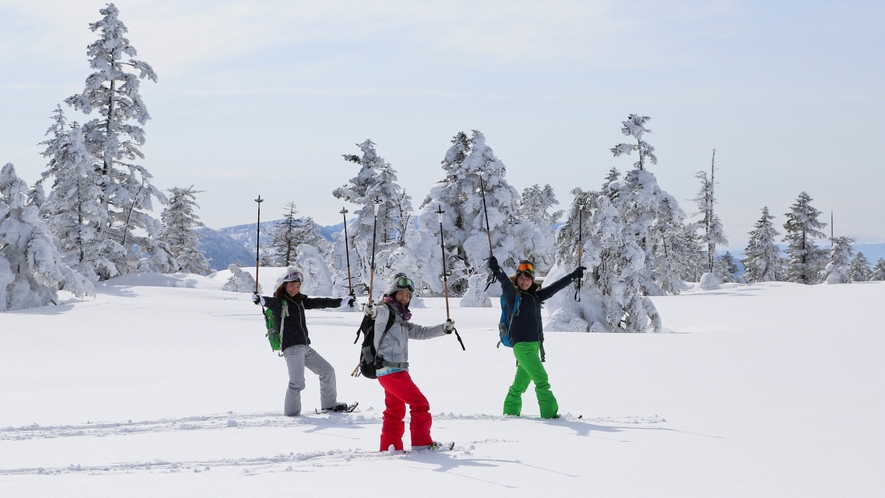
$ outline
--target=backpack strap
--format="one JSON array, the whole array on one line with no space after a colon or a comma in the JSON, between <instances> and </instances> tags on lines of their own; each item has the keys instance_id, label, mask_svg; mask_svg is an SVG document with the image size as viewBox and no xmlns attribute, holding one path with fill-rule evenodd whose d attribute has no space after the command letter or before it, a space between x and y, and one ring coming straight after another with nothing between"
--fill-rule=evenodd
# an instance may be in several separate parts
<instances>
[{"instance_id":1,"label":"backpack strap","mask_svg":"<svg viewBox=\"0 0 885 498\"><path fill-rule=\"evenodd\" d=\"M278 354L281 358L283 355L283 341L284 325L285 319L289 316L288 309L288 302L284 297L281 301L281 312L279 324L280 342L280 351Z\"/></svg>"}]
</instances>

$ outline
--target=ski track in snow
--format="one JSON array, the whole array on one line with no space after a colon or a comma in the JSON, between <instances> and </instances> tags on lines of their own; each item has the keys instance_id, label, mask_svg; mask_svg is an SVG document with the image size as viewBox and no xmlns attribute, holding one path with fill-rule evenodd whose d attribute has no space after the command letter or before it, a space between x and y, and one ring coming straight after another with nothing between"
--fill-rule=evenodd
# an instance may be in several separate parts
<instances>
[{"instance_id":1,"label":"ski track in snow","mask_svg":"<svg viewBox=\"0 0 885 498\"><path fill-rule=\"evenodd\" d=\"M381 424L380 416L358 414L305 414L295 417L286 417L276 413L259 413L243 414L227 413L220 414L134 422L105 422L76 425L44 426L35 425L0 428L0 441L30 440L72 437L101 437L177 431L257 428L337 426ZM179 461L122 462L96 466L72 465L64 467L45 467L10 469L0 469L0 475L54 475L76 473L92 475L115 473L149 472L170 473L190 472L197 473L208 471L214 468L242 468L242 474L255 474L297 471L301 468L342 465L361 460L382 459L416 459L422 461L439 457L441 453L381 452L366 450L338 450L283 454L267 457L248 457L229 459ZM667 422L659 416L633 416L584 418L566 414L555 420L544 420L539 417L525 416L518 417L477 414L471 415L440 414L434 416L434 420L503 421L527 420L553 424L558 422L619 425L647 425ZM471 455L477 444L490 444L508 442L504 440L488 439L458 445L443 454L450 458Z\"/></svg>"},{"instance_id":2,"label":"ski track in snow","mask_svg":"<svg viewBox=\"0 0 885 498\"><path fill-rule=\"evenodd\" d=\"M217 430L246 428L336 426L381 424L380 416L367 416L359 413L343 414L303 414L296 417L286 417L276 413L263 413L241 414L228 413L224 414L198 416L135 422L88 422L82 425L42 426L35 424L29 426L0 428L0 441L42 439L91 436L95 437L176 431L201 430ZM555 423L559 420L603 424L655 424L667 421L659 416L634 416L583 418L568 414L562 415L560 419L544 420L539 417L523 416L518 417L498 415L460 415L441 413L433 416L435 420L486 420L490 421L513 420L534 420Z\"/></svg>"}]
</instances>

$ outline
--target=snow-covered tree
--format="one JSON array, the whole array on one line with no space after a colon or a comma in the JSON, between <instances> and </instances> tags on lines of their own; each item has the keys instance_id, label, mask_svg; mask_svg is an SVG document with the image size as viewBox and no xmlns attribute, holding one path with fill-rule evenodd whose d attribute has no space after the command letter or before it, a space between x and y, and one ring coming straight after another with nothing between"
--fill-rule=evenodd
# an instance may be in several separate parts
<instances>
[{"instance_id":1,"label":"snow-covered tree","mask_svg":"<svg viewBox=\"0 0 885 498\"><path fill-rule=\"evenodd\" d=\"M315 246L307 244L300 244L297 248L296 266L301 270L304 276L304 280L301 292L307 295L318 296L327 296L334 295L332 284L332 274L325 259Z\"/></svg>"},{"instance_id":2,"label":"snow-covered tree","mask_svg":"<svg viewBox=\"0 0 885 498\"><path fill-rule=\"evenodd\" d=\"M227 268L231 271L231 275L223 286L223 290L233 292L250 293L255 292L257 287L259 294L261 291L261 285L257 286L253 275L245 271L241 270L237 264L232 264Z\"/></svg>"},{"instance_id":3,"label":"snow-covered tree","mask_svg":"<svg viewBox=\"0 0 885 498\"><path fill-rule=\"evenodd\" d=\"M885 258L879 258L875 266L873 267L872 272L870 279L872 281L881 281L885 280Z\"/></svg>"},{"instance_id":4,"label":"snow-covered tree","mask_svg":"<svg viewBox=\"0 0 885 498\"><path fill-rule=\"evenodd\" d=\"M64 263L54 242L54 238L40 217L36 206L31 206L27 204L28 186L18 177L12 164L6 164L0 171L0 311L13 310L41 306L57 302L59 289L67 290L78 297L95 296L93 283Z\"/></svg>"},{"instance_id":5,"label":"snow-covered tree","mask_svg":"<svg viewBox=\"0 0 885 498\"><path fill-rule=\"evenodd\" d=\"M145 143L145 134L141 127L150 117L139 93L140 80L146 78L156 82L158 76L146 62L135 59L136 51L125 36L128 30L118 17L119 11L111 2L101 12L103 19L89 25L92 32L100 32L99 38L87 47L91 68L95 71L86 80L85 89L79 94L67 98L65 102L88 115L96 111L99 116L85 123L82 128L86 148L96 161L94 174L98 177L100 193L98 201L103 223L96 227L95 237L102 243L110 241L123 247L126 251L105 251L105 256L111 258L118 274L139 271L171 271L174 262L167 245L159 240L162 229L161 223L151 216L153 198L164 204L165 196L150 183L152 177L144 167L134 162L145 157L139 148ZM101 278L106 279L116 274L99 265L98 270Z\"/></svg>"},{"instance_id":6,"label":"snow-covered tree","mask_svg":"<svg viewBox=\"0 0 885 498\"><path fill-rule=\"evenodd\" d=\"M853 254L853 238L844 237L834 237L830 239L832 243L832 247L830 251L829 261L825 268L821 271L819 278L827 284L851 283L850 272L851 262Z\"/></svg>"},{"instance_id":7,"label":"snow-covered tree","mask_svg":"<svg viewBox=\"0 0 885 498\"><path fill-rule=\"evenodd\" d=\"M674 198L660 188L654 175L645 169L645 160L655 165L654 148L642 139L648 118L630 114L622 129L624 135L636 137L638 145L620 144L611 150L617 156L639 150L640 159L622 180L614 169L610 172L600 192L584 192L579 189L572 190L575 200L568 214L568 218L557 234L557 265L548 277L560 276L577 260L572 249L578 233L588 233L582 244L583 265L588 268L582 287L582 295L591 297L577 301L558 296L548 302L552 320L570 331L585 325L589 330L641 332L651 329L661 331L660 316L648 295L679 292L682 283L678 275L680 260L674 252L685 215ZM587 219L587 229L577 227L577 220Z\"/></svg>"},{"instance_id":8,"label":"snow-covered tree","mask_svg":"<svg viewBox=\"0 0 885 498\"><path fill-rule=\"evenodd\" d=\"M737 281L737 274L740 270L733 256L730 251L726 251L723 255L719 257L715 263L714 271L713 272L722 283L731 283Z\"/></svg>"},{"instance_id":9,"label":"snow-covered tree","mask_svg":"<svg viewBox=\"0 0 885 498\"><path fill-rule=\"evenodd\" d=\"M752 283L756 282L779 281L784 279L783 260L780 248L776 245L775 240L779 234L772 222L774 216L770 215L766 205L762 210L762 216L756 223L753 230L749 234L749 242L744 252L746 257L741 261L745 268L744 281Z\"/></svg>"},{"instance_id":10,"label":"snow-covered tree","mask_svg":"<svg viewBox=\"0 0 885 498\"><path fill-rule=\"evenodd\" d=\"M341 234L333 244L332 255L333 287L339 292L348 286L345 243L350 249L351 277L357 293L362 294L372 284L385 281L399 269L398 256L408 244L412 212L411 199L397 182L396 170L376 153L375 145L370 139L356 145L361 149L362 155L344 154L345 160L360 165L361 169L347 184L332 191L335 197L355 204L359 209L354 211L356 218L347 223L348 241ZM382 285L375 285L373 298L379 297L385 290ZM418 279L416 293L421 293L424 287ZM371 273L372 261L375 261L375 276ZM372 255L373 244L375 251Z\"/></svg>"},{"instance_id":11,"label":"snow-covered tree","mask_svg":"<svg viewBox=\"0 0 885 498\"><path fill-rule=\"evenodd\" d=\"M65 263L92 281L97 282L101 274L110 277L119 274L114 262L125 255L125 248L114 241L96 236L107 222L107 213L101 209L99 201L101 196L100 179L97 173L94 156L87 150L81 128L76 122L67 127L63 111L60 105L55 112L54 123L46 133L52 137L40 144L46 146L42 156L49 158L49 162L34 190L42 189L43 182L53 176L50 193L42 203L32 203L40 206L40 213L57 242L60 254Z\"/></svg>"},{"instance_id":12,"label":"snow-covered tree","mask_svg":"<svg viewBox=\"0 0 885 498\"><path fill-rule=\"evenodd\" d=\"M677 227L672 234L667 247L671 248L671 257L679 278L684 281L697 282L706 271L707 262L705 249L698 231L698 223L686 222Z\"/></svg>"},{"instance_id":13,"label":"snow-covered tree","mask_svg":"<svg viewBox=\"0 0 885 498\"><path fill-rule=\"evenodd\" d=\"M622 143L610 149L614 156L618 157L623 154L631 155L632 152L637 152L638 160L633 166L639 170L644 170L646 166L646 160L652 164L657 164L657 159L654 153L655 148L644 141L643 137L645 133L652 133L650 129L645 128L645 125L651 118L647 116L643 116L636 114L630 114L626 121L621 122L623 126L621 130L625 136L632 137L636 140L636 144Z\"/></svg>"},{"instance_id":14,"label":"snow-covered tree","mask_svg":"<svg viewBox=\"0 0 885 498\"><path fill-rule=\"evenodd\" d=\"M806 193L802 191L790 212L786 214L787 220L784 226L786 233L783 241L788 242L785 280L798 283L809 284L817 283L819 273L825 264L826 252L816 246L814 239L824 238L825 234L820 230L828 225L817 218L822 213L810 205L812 198Z\"/></svg>"},{"instance_id":15,"label":"snow-covered tree","mask_svg":"<svg viewBox=\"0 0 885 498\"><path fill-rule=\"evenodd\" d=\"M535 228L532 245L536 248L555 247L555 233L554 226L563 214L562 210L550 212L551 208L559 203L551 186L547 184L542 188L536 184L528 188L524 189L517 209L519 218L528 222ZM555 263L555 255L553 251L533 250L534 260L536 267L545 272Z\"/></svg>"},{"instance_id":16,"label":"snow-covered tree","mask_svg":"<svg viewBox=\"0 0 885 498\"><path fill-rule=\"evenodd\" d=\"M542 234L535 224L520 217L519 208L521 199L516 189L505 180L506 168L503 162L497 158L481 132L474 130L469 138L462 132L456 134L441 164L446 176L433 187L423 202L418 219L419 229L427 233L439 234L439 208L443 211L444 244L450 289L457 296L467 292L470 275L485 273L484 266L491 250L503 268L515 268L521 260L528 259L537 262L536 271L542 274L547 271L546 260L538 255L551 252L550 239Z\"/></svg>"},{"instance_id":17,"label":"snow-covered tree","mask_svg":"<svg viewBox=\"0 0 885 498\"><path fill-rule=\"evenodd\" d=\"M208 274L210 270L208 260L199 249L200 239L204 236L196 230L204 225L194 211L198 206L194 197L202 191L195 191L193 185L187 188L174 187L169 190L171 196L168 204L161 214L161 218L164 228L161 240L169 245L172 254L176 262L176 272L187 272L204 275Z\"/></svg>"},{"instance_id":18,"label":"snow-covered tree","mask_svg":"<svg viewBox=\"0 0 885 498\"><path fill-rule=\"evenodd\" d=\"M269 241L262 249L262 260L266 265L273 266L287 267L294 264L298 257L297 252L299 245L311 245L321 254L328 252L329 244L320 232L320 228L311 217L296 217L297 212L295 202L291 202L285 206L283 217L268 229L262 231Z\"/></svg>"},{"instance_id":19,"label":"snow-covered tree","mask_svg":"<svg viewBox=\"0 0 885 498\"><path fill-rule=\"evenodd\" d=\"M852 260L849 269L849 276L851 281L867 281L871 280L873 274L870 263L862 252L858 252Z\"/></svg>"},{"instance_id":20,"label":"snow-covered tree","mask_svg":"<svg viewBox=\"0 0 885 498\"><path fill-rule=\"evenodd\" d=\"M702 230L701 241L707 248L707 266L706 271L713 273L717 245L724 245L728 243L719 217L715 214L714 207L716 202L714 190L715 182L715 152L714 148L710 176L703 171L698 172L696 176L701 182L701 187L695 200L699 210L697 214L703 215L699 224Z\"/></svg>"}]
</instances>

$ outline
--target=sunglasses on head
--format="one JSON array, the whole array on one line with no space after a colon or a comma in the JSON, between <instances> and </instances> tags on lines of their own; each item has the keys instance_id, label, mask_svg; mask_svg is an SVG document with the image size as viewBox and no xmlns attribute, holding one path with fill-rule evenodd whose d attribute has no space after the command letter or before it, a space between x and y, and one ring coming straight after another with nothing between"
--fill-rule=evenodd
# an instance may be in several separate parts
<instances>
[{"instance_id":1,"label":"sunglasses on head","mask_svg":"<svg viewBox=\"0 0 885 498\"><path fill-rule=\"evenodd\" d=\"M406 277L402 277L396 280L395 286L399 288L407 288L410 292L414 292L414 286L412 280Z\"/></svg>"},{"instance_id":2,"label":"sunglasses on head","mask_svg":"<svg viewBox=\"0 0 885 498\"><path fill-rule=\"evenodd\" d=\"M285 276L284 281L289 282L302 282L303 278L303 276L301 272L297 271L294 271L289 273Z\"/></svg>"},{"instance_id":3,"label":"sunglasses on head","mask_svg":"<svg viewBox=\"0 0 885 498\"><path fill-rule=\"evenodd\" d=\"M534 274L534 268L533 264L529 263L521 263L516 271L521 272L526 272Z\"/></svg>"}]
</instances>

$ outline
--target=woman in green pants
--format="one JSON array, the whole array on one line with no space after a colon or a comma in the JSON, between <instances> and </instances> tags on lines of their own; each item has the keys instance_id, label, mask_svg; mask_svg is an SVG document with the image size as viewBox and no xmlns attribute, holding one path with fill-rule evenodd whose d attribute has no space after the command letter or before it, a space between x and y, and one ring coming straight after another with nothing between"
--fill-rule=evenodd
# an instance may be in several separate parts
<instances>
[{"instance_id":1,"label":"woman in green pants","mask_svg":"<svg viewBox=\"0 0 885 498\"><path fill-rule=\"evenodd\" d=\"M558 404L550 388L547 373L543 365L543 334L541 312L541 303L569 285L573 281L583 276L584 267L579 267L570 274L544 288L534 282L534 265L528 261L522 261L515 275L508 277L501 269L496 259L493 255L489 260L489 268L501 285L507 314L511 316L510 337L514 355L517 360L517 369L514 380L505 399L503 411L505 415L520 415L522 407L522 395L528 388L530 382L534 382L541 415L545 419L558 418ZM518 305L514 311L517 294L520 298Z\"/></svg>"}]
</instances>

